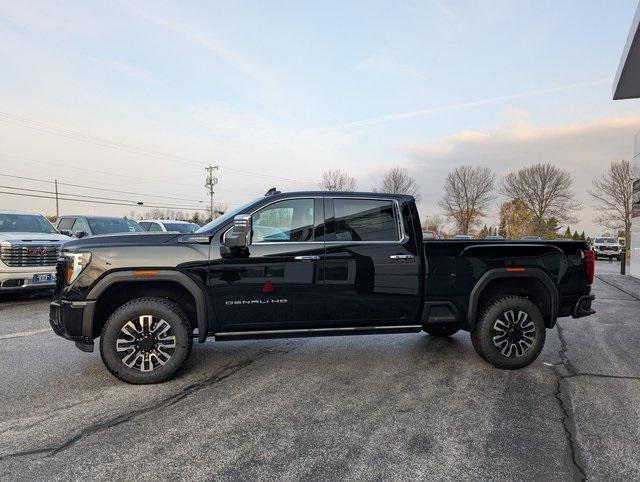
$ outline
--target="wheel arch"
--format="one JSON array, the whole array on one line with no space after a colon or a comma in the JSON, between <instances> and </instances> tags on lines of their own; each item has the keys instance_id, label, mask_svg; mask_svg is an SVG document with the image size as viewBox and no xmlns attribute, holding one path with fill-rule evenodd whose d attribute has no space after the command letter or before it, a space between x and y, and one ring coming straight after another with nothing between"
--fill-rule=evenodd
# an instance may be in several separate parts
<instances>
[{"instance_id":1,"label":"wheel arch","mask_svg":"<svg viewBox=\"0 0 640 482\"><path fill-rule=\"evenodd\" d=\"M125 298L134 299L138 293L142 296L170 294L166 296L176 302L195 316L199 342L205 342L209 329L208 311L204 288L185 273L175 270L146 270L133 270L119 271L107 274L96 283L87 294L86 299L95 305L90 322L92 327L100 319L99 314L100 300L119 289L133 288ZM179 288L174 291L170 290L171 286ZM188 308L191 302L194 309ZM145 287L141 283L146 283Z\"/></svg>"},{"instance_id":2,"label":"wheel arch","mask_svg":"<svg viewBox=\"0 0 640 482\"><path fill-rule=\"evenodd\" d=\"M539 307L543 315L546 328L554 327L558 316L559 302L559 295L557 287L548 274L538 268L526 268L522 271L509 271L505 268L497 268L488 271L480 278L472 290L469 298L467 310L467 327L471 332L474 328L479 309L484 301L496 295L517 295L526 297ZM518 279L518 283L513 282Z\"/></svg>"}]
</instances>

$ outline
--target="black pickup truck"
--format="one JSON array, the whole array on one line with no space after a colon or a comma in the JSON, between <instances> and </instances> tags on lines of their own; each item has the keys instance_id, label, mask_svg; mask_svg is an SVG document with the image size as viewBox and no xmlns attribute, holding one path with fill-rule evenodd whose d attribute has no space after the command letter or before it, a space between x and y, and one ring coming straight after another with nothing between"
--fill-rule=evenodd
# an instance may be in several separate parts
<instances>
[{"instance_id":1,"label":"black pickup truck","mask_svg":"<svg viewBox=\"0 0 640 482\"><path fill-rule=\"evenodd\" d=\"M594 295L590 293L594 274L594 258L586 243L569 241L423 241L415 200L411 196L371 193L302 192L282 193L271 189L266 195L220 217L193 234L165 233L132 233L93 237L66 243L58 261L56 294L50 308L50 324L57 334L75 342L82 351L93 351L94 340L100 336L100 350L105 365L116 377L131 383L153 383L170 379L187 359L195 336L201 343L211 336L220 341L250 338L392 333L425 331L434 336L449 336L461 330L470 332L474 348L483 359L499 368L522 368L535 360L544 345L545 330L554 326L558 317L591 315Z\"/></svg>"}]
</instances>

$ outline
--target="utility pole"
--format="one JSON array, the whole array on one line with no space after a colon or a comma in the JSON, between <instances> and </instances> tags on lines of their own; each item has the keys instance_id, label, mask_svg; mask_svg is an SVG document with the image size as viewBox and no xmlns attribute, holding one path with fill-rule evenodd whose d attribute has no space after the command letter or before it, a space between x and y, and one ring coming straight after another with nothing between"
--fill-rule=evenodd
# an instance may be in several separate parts
<instances>
[{"instance_id":1,"label":"utility pole","mask_svg":"<svg viewBox=\"0 0 640 482\"><path fill-rule=\"evenodd\" d=\"M54 180L55 188L55 192L56 210L56 218L59 218L59 207L58 190L58 186L57 179Z\"/></svg>"},{"instance_id":2,"label":"utility pole","mask_svg":"<svg viewBox=\"0 0 640 482\"><path fill-rule=\"evenodd\" d=\"M218 171L218 166L210 165L205 168L207 175L205 183L205 187L208 190L210 198L210 210L211 220L213 220L214 214L213 204L214 188L218 182L218 178L215 176L213 171Z\"/></svg>"}]
</instances>

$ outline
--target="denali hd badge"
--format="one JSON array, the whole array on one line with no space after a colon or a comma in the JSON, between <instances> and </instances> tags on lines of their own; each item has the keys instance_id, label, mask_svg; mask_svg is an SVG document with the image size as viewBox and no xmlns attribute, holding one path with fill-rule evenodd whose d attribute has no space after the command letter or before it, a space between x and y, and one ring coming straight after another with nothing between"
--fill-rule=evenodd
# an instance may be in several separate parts
<instances>
[{"instance_id":1,"label":"denali hd badge","mask_svg":"<svg viewBox=\"0 0 640 482\"><path fill-rule=\"evenodd\" d=\"M289 301L286 299L255 299L253 300L240 300L226 301L224 305L242 305L273 304L285 304Z\"/></svg>"}]
</instances>

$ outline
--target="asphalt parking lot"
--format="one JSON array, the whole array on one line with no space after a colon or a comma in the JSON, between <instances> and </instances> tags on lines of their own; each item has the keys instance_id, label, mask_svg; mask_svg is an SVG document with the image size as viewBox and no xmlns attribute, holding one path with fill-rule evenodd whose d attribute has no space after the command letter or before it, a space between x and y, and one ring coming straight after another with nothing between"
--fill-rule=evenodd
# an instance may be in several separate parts
<instances>
[{"instance_id":1,"label":"asphalt parking lot","mask_svg":"<svg viewBox=\"0 0 640 482\"><path fill-rule=\"evenodd\" d=\"M55 480L95 478L136 479L275 479L552 479L640 479L640 283L615 274L618 264L598 261L596 316L578 320L563 318L555 330L548 331L546 347L534 365L519 371L498 371L485 363L474 353L468 334L461 332L449 339L436 339L424 334L340 337L196 344L188 364L174 381L155 386L130 386L115 379L104 369L98 353L86 354L53 334L48 327L48 297L21 298L3 297L0 308L0 480L28 479Z\"/></svg>"}]
</instances>

